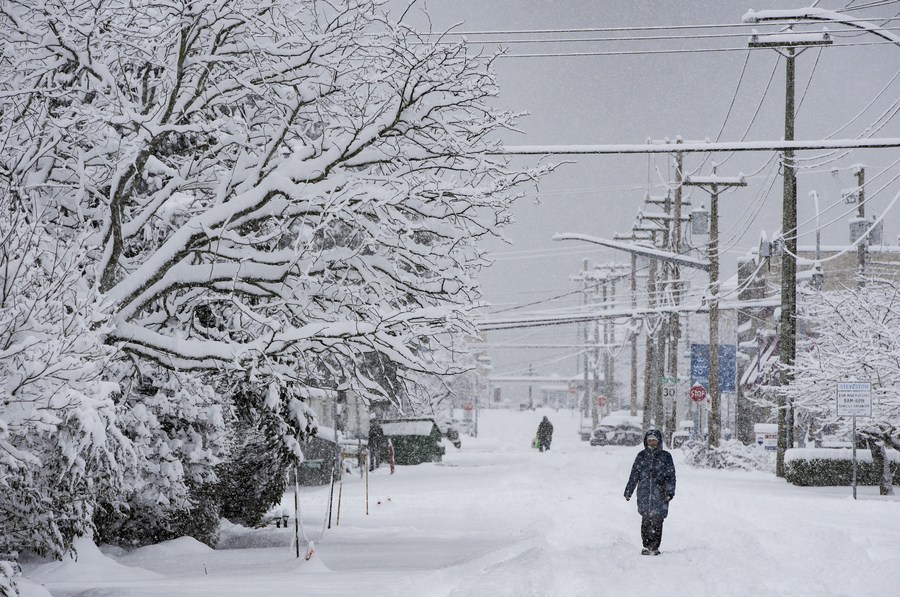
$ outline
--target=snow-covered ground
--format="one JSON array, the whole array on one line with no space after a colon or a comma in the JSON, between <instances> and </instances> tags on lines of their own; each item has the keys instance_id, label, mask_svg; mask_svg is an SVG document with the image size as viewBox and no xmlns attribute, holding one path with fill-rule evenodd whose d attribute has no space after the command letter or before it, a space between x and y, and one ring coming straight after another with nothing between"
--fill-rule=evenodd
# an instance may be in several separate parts
<instances>
[{"instance_id":1,"label":"snow-covered ground","mask_svg":"<svg viewBox=\"0 0 900 597\"><path fill-rule=\"evenodd\" d=\"M112 549L96 551L85 545L78 560L27 567L28 580L42 584L55 596L274 596L278 595L353 596L626 596L630 595L753 596L857 596L895 593L900 579L900 500L878 497L876 487L862 487L855 502L849 488L797 488L769 474L689 469L674 450L679 486L665 526L661 557L641 556L636 502L623 500L623 489L637 448L591 447L577 438L578 418L568 411L539 410L534 412L482 411L479 438L464 437L461 451L449 446L443 463L400 468L391 476L385 466L369 477L369 515L365 511L365 486L358 476L344 479L339 522L321 536L329 488L301 489L304 530L315 543L315 554L309 561L293 559L292 529L249 530L227 525L217 551L186 538L125 553ZM538 423L546 413L555 426L552 450L541 454L529 446ZM25 595L47 595L39 585L29 584Z\"/></svg>"}]
</instances>

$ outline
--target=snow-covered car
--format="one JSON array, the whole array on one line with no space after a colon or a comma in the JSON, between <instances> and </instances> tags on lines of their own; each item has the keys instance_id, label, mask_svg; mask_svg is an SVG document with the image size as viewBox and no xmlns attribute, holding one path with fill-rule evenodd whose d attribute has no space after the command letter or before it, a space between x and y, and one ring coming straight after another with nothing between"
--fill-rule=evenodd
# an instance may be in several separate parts
<instances>
[{"instance_id":1,"label":"snow-covered car","mask_svg":"<svg viewBox=\"0 0 900 597\"><path fill-rule=\"evenodd\" d=\"M592 433L590 441L591 446L615 445L628 446L635 446L641 444L643 440L643 431L641 427L634 422L625 420L626 421L601 423Z\"/></svg>"},{"instance_id":2,"label":"snow-covered car","mask_svg":"<svg viewBox=\"0 0 900 597\"><path fill-rule=\"evenodd\" d=\"M672 434L671 448L681 448L684 444L690 440L690 431L677 431Z\"/></svg>"}]
</instances>

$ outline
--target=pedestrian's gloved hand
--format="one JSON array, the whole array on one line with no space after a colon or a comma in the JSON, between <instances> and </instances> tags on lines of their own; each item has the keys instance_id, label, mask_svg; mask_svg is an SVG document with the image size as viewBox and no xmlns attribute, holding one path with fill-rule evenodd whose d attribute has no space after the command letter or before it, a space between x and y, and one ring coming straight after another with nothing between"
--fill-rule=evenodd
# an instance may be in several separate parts
<instances>
[{"instance_id":1,"label":"pedestrian's gloved hand","mask_svg":"<svg viewBox=\"0 0 900 597\"><path fill-rule=\"evenodd\" d=\"M629 501L631 496L627 494L625 494L624 497L626 501Z\"/></svg>"}]
</instances>

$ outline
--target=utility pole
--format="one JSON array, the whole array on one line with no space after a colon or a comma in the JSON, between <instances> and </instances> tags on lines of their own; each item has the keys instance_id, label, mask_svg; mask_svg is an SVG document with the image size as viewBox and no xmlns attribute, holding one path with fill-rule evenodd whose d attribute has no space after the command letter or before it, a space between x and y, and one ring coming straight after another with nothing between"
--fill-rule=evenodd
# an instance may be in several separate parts
<instances>
[{"instance_id":1,"label":"utility pole","mask_svg":"<svg viewBox=\"0 0 900 597\"><path fill-rule=\"evenodd\" d=\"M604 373L605 388L604 392L609 405L618 404L615 388L614 369L614 365L610 347L613 345L615 335L611 319L607 316L604 320L604 342L605 346ZM615 304L616 284L617 276L613 275L608 280L608 285L609 295L607 298L607 285L604 283L604 310L608 309Z\"/></svg>"},{"instance_id":2,"label":"utility pole","mask_svg":"<svg viewBox=\"0 0 900 597\"><path fill-rule=\"evenodd\" d=\"M592 390L590 398L591 407L592 429L596 428L599 423L599 406L597 402L597 398L600 394L600 346L601 342L600 331L600 320L592 320L593 332L593 340L594 346L592 362L593 375L592 378Z\"/></svg>"},{"instance_id":3,"label":"utility pole","mask_svg":"<svg viewBox=\"0 0 900 597\"><path fill-rule=\"evenodd\" d=\"M528 391L529 410L534 410L535 406L533 401L532 382L529 382ZM529 378L534 376L533 368L532 364L529 364Z\"/></svg>"},{"instance_id":4,"label":"utility pole","mask_svg":"<svg viewBox=\"0 0 900 597\"><path fill-rule=\"evenodd\" d=\"M653 340L653 330L647 327L646 331L645 350L644 396L643 402L642 425L645 431L650 428L652 415L655 390L654 376L656 373L654 365L657 354ZM647 283L648 305L650 309L656 308L656 286L657 260L651 258L649 267ZM656 235L653 231L651 243L656 248Z\"/></svg>"},{"instance_id":5,"label":"utility pole","mask_svg":"<svg viewBox=\"0 0 900 597\"><path fill-rule=\"evenodd\" d=\"M582 412L586 418L590 413L590 405L589 372L590 368L589 359L590 359L589 350L585 347L583 355L584 371L584 403L582 406ZM586 306L588 302L587 272L588 266L588 259L584 258L582 262L583 303ZM583 344L587 347L588 341L588 332L589 322L585 322L582 329L583 337Z\"/></svg>"},{"instance_id":6,"label":"utility pole","mask_svg":"<svg viewBox=\"0 0 900 597\"><path fill-rule=\"evenodd\" d=\"M709 420L708 446L718 447L720 439L721 416L720 411L719 362L718 348L719 340L719 276L718 197L720 187L742 187L747 185L743 176L729 178L717 176L715 164L712 177L687 177L683 184L687 186L698 186L710 193L711 200L710 211L710 235L708 243L708 257L710 261L709 304L709 384L708 393L710 397L711 414Z\"/></svg>"},{"instance_id":7,"label":"utility pole","mask_svg":"<svg viewBox=\"0 0 900 597\"><path fill-rule=\"evenodd\" d=\"M796 265L797 243L797 186L793 149L786 148L783 153L783 204L782 233L785 246L781 260L781 316L779 325L780 359L781 370L780 381L781 386L789 385L794 378L788 369L794 364L796 356ZM794 140L795 98L795 59L797 54L807 47L831 45L832 41L827 32L820 35L794 34L790 27L786 32L768 40L755 34L750 37L749 48L773 48L786 58L784 141L789 142ZM794 422L790 405L783 394L778 392L778 407L784 414L778 418L778 438L776 458L776 476L784 477L784 456L791 443L789 434Z\"/></svg>"},{"instance_id":8,"label":"utility pole","mask_svg":"<svg viewBox=\"0 0 900 597\"><path fill-rule=\"evenodd\" d=\"M663 400L663 379L665 374L666 348L668 337L668 326L669 316L661 314L655 317L654 330L648 330L648 349L647 354L651 364L647 367L650 392L650 422L665 435L665 408ZM648 194L645 199L645 205L663 205L663 213L649 213L639 212L637 230L649 231L653 236L654 247L656 247L656 232L662 233L661 246L666 250L670 250L670 238L668 222L671 218L670 209L671 195L660 198L653 198ZM651 306L660 306L664 303L669 271L669 262L664 260L660 263L655 258L651 263L650 275L653 279L648 281L648 293L652 287ZM651 227L644 224L644 220L652 222Z\"/></svg>"},{"instance_id":9,"label":"utility pole","mask_svg":"<svg viewBox=\"0 0 900 597\"><path fill-rule=\"evenodd\" d=\"M635 328L636 318L632 314L631 349L631 389L630 412L631 416L637 416L637 331ZM637 307L637 255L631 252L631 305L634 313Z\"/></svg>"},{"instance_id":10,"label":"utility pole","mask_svg":"<svg viewBox=\"0 0 900 597\"><path fill-rule=\"evenodd\" d=\"M681 228L683 165L683 152L675 152L675 181L671 244L672 253L681 254ZM680 339L680 317L677 310L671 314L669 329L671 335L668 368L669 375L674 379L677 387L678 377L678 358ZM681 292L680 267L677 263L671 263L672 277L672 300L676 308L680 305ZM677 430L678 417L677 412L678 399L673 397L672 414L668 427L669 433L667 437L671 442L671 433ZM676 140L676 144L680 144L682 140L679 136Z\"/></svg>"},{"instance_id":11,"label":"utility pole","mask_svg":"<svg viewBox=\"0 0 900 597\"><path fill-rule=\"evenodd\" d=\"M860 234L865 234L865 204L865 193L864 189L865 181L865 167L859 166L855 173L857 180L857 216L860 222ZM857 278L857 288L863 288L865 284L866 256L868 244L867 239L859 239L857 246L858 267Z\"/></svg>"}]
</instances>

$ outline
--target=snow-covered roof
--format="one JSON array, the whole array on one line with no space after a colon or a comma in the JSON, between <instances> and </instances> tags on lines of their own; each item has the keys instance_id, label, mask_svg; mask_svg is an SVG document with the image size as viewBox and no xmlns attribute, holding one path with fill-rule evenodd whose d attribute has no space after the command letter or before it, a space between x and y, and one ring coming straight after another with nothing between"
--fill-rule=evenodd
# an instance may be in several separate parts
<instances>
[{"instance_id":1,"label":"snow-covered roof","mask_svg":"<svg viewBox=\"0 0 900 597\"><path fill-rule=\"evenodd\" d=\"M385 435L404 436L414 435L425 436L430 435L435 427L435 423L431 420L416 420L412 421L395 421L382 423L382 428Z\"/></svg>"}]
</instances>

